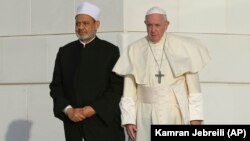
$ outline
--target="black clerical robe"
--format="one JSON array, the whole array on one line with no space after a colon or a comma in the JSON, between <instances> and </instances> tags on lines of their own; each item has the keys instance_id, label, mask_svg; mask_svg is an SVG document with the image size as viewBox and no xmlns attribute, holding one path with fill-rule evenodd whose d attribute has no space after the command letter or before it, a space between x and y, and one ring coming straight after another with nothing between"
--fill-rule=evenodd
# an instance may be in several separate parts
<instances>
[{"instance_id":1,"label":"black clerical robe","mask_svg":"<svg viewBox=\"0 0 250 141\"><path fill-rule=\"evenodd\" d=\"M124 141L124 131L121 126L120 115L119 102L122 95L123 87L123 78L115 74L112 69L119 57L119 51L118 47L104 40L102 40L97 37L83 48L83 44L78 40L70 43L60 48L57 54L52 81L50 85L50 94L53 99L55 116L64 122L65 135L67 141L80 141L80 135L84 137L86 141L101 141L105 140L110 141ZM63 113L63 109L70 104L73 108L82 107L87 105L91 106L96 111L95 115L81 122L75 123L69 120L67 116Z\"/></svg>"}]
</instances>

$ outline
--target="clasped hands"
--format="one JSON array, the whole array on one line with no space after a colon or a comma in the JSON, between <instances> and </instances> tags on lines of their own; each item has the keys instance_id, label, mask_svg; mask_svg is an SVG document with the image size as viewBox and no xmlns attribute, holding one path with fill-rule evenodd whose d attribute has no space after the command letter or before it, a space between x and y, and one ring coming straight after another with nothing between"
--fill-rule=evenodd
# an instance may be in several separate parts
<instances>
[{"instance_id":1,"label":"clasped hands","mask_svg":"<svg viewBox=\"0 0 250 141\"><path fill-rule=\"evenodd\" d=\"M90 106L86 106L82 108L71 108L67 109L66 113L67 113L68 118L74 122L76 122L83 121L83 120L92 116L96 113L94 109Z\"/></svg>"}]
</instances>

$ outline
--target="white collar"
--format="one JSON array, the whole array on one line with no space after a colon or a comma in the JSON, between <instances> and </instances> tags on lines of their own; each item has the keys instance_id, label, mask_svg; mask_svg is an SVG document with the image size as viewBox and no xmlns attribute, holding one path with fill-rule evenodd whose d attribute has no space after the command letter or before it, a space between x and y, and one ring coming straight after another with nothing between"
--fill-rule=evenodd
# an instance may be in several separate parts
<instances>
[{"instance_id":1,"label":"white collar","mask_svg":"<svg viewBox=\"0 0 250 141\"><path fill-rule=\"evenodd\" d=\"M96 37L95 35L95 37L91 39L88 43L84 43L83 41L79 39L80 43L84 45L85 48L85 45L93 41Z\"/></svg>"}]
</instances>

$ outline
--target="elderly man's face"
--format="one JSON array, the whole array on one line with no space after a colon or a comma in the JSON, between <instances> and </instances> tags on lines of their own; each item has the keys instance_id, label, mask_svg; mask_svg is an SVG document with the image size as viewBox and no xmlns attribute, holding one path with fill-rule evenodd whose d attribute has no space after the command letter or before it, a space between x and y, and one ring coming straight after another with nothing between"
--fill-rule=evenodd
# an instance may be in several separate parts
<instances>
[{"instance_id":1,"label":"elderly man's face","mask_svg":"<svg viewBox=\"0 0 250 141\"><path fill-rule=\"evenodd\" d=\"M81 40L87 43L88 42L94 37L95 37L97 30L100 24L100 22L99 21L95 21L91 16L84 14L79 14L81 15L77 15L75 19L75 32L80 40Z\"/></svg>"},{"instance_id":2,"label":"elderly man's face","mask_svg":"<svg viewBox=\"0 0 250 141\"><path fill-rule=\"evenodd\" d=\"M151 14L146 16L145 22L147 29L148 36L149 40L153 42L154 43L156 43L160 41L162 36L163 36L165 31L167 30L169 23L165 18L163 15L159 14Z\"/></svg>"}]
</instances>

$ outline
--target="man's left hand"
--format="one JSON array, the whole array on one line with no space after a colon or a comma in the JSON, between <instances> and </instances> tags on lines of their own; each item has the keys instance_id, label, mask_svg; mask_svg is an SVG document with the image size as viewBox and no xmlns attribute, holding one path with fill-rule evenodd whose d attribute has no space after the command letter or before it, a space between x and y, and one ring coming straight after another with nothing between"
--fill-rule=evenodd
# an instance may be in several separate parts
<instances>
[{"instance_id":1,"label":"man's left hand","mask_svg":"<svg viewBox=\"0 0 250 141\"><path fill-rule=\"evenodd\" d=\"M94 109L90 106L87 106L83 107L83 115L87 118L92 116L96 113Z\"/></svg>"}]
</instances>

